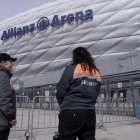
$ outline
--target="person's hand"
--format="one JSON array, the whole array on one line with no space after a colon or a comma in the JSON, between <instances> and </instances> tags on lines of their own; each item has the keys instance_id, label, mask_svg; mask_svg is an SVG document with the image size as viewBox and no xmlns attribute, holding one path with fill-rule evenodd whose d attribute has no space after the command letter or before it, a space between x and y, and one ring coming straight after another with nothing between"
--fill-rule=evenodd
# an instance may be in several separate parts
<instances>
[{"instance_id":1,"label":"person's hand","mask_svg":"<svg viewBox=\"0 0 140 140\"><path fill-rule=\"evenodd\" d=\"M10 125L11 123L14 127L17 123L17 120L16 119L11 121L10 120Z\"/></svg>"}]
</instances>

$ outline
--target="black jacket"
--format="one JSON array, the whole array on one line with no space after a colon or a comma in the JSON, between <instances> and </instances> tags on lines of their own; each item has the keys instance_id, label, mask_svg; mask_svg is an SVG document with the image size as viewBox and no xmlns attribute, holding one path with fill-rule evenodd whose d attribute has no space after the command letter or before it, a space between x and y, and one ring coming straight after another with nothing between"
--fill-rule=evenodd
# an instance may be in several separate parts
<instances>
[{"instance_id":1,"label":"black jacket","mask_svg":"<svg viewBox=\"0 0 140 140\"><path fill-rule=\"evenodd\" d=\"M9 72L4 68L0 66L0 130L3 130L11 128L12 126L9 122L15 119L16 119L16 99L14 90L12 89L12 85L10 85L10 78L12 77L12 73Z\"/></svg>"},{"instance_id":2,"label":"black jacket","mask_svg":"<svg viewBox=\"0 0 140 140\"><path fill-rule=\"evenodd\" d=\"M99 73L96 69L95 72L93 69L93 75L90 74L88 70L84 71L82 69L80 64L77 65L71 64L66 67L62 76L57 86L57 92L56 96L59 104L60 104L60 107L61 111L66 110L74 109L81 110L95 110L95 106L96 100L99 94L101 85L101 78Z\"/></svg>"}]
</instances>

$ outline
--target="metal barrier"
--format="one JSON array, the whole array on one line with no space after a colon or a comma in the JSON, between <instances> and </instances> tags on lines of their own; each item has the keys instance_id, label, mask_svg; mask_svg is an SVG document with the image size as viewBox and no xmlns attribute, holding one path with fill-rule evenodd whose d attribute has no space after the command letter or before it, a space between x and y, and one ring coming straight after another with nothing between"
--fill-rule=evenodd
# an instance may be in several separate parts
<instances>
[{"instance_id":1,"label":"metal barrier","mask_svg":"<svg viewBox=\"0 0 140 140\"><path fill-rule=\"evenodd\" d=\"M98 128L103 128L101 129L107 130L105 126L104 127L105 123L113 123L117 122L130 121L138 119L136 117L136 99L128 98L107 98L101 99L103 98L98 98L96 105L96 108L97 120L96 124Z\"/></svg>"},{"instance_id":2,"label":"metal barrier","mask_svg":"<svg viewBox=\"0 0 140 140\"><path fill-rule=\"evenodd\" d=\"M100 99L102 100L102 110L101 108L102 114L102 122L105 123L119 122L122 121L128 121L136 119L136 115L135 111L136 107L135 103L135 99L129 98L108 98L104 99Z\"/></svg>"},{"instance_id":3,"label":"metal barrier","mask_svg":"<svg viewBox=\"0 0 140 140\"><path fill-rule=\"evenodd\" d=\"M103 100L100 98L98 98L95 105L96 113L96 127L98 127L100 129L101 128L105 130L107 130L103 123L103 110L102 112L103 104Z\"/></svg>"},{"instance_id":4,"label":"metal barrier","mask_svg":"<svg viewBox=\"0 0 140 140\"><path fill-rule=\"evenodd\" d=\"M59 121L58 116L60 108L57 101L55 96L45 97L47 96L37 96L33 98L32 110L32 114L30 119L30 110L31 106L30 99L28 96L17 96L17 119L18 121L17 126L12 129L12 131L26 131L27 135L28 133L31 140L35 137L34 132L35 128L36 129L57 128L58 126ZM97 127L102 128L106 131L106 127L104 125L105 123L109 123L125 121L130 121L136 119L135 106L135 99L129 98L107 98L103 99L99 97L95 106L96 110L97 121L96 122ZM30 121L31 119L31 123L30 125Z\"/></svg>"},{"instance_id":5,"label":"metal barrier","mask_svg":"<svg viewBox=\"0 0 140 140\"><path fill-rule=\"evenodd\" d=\"M123 121L128 121L136 119L136 115L134 109L135 109L134 105L135 99L121 98L109 98L101 99L103 98L98 98L96 105L95 104L96 110L97 121L96 123L97 127L101 128L105 130L106 130L106 127L103 125L106 123L118 122ZM38 129L53 128L57 128L59 120L58 119L59 110L59 106L57 102L56 97L52 97L39 96L35 97L34 97L33 101L32 116L31 128L31 132L30 134L32 139L34 137L33 130Z\"/></svg>"},{"instance_id":6,"label":"metal barrier","mask_svg":"<svg viewBox=\"0 0 140 140\"><path fill-rule=\"evenodd\" d=\"M35 137L33 133L33 130L36 129L54 128L56 128L58 127L58 118L59 110L59 106L57 102L56 97L52 96L50 97L40 96L36 96L35 98L34 96L32 109L31 128L30 139L34 138ZM34 117L35 116L37 117Z\"/></svg>"},{"instance_id":7,"label":"metal barrier","mask_svg":"<svg viewBox=\"0 0 140 140\"><path fill-rule=\"evenodd\" d=\"M31 105L30 102L30 98L27 96L16 96L16 101L17 113L16 111L17 116L16 114L17 120L17 125L12 128L11 131L25 131L25 134L29 135L27 134L29 134L30 118L30 109Z\"/></svg>"}]
</instances>

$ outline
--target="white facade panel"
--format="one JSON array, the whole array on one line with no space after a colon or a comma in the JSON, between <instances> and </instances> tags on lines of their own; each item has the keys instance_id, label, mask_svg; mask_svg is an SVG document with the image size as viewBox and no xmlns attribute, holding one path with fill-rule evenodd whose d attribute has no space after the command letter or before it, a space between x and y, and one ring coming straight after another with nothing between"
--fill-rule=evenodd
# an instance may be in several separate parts
<instances>
[{"instance_id":1,"label":"white facade panel","mask_svg":"<svg viewBox=\"0 0 140 140\"><path fill-rule=\"evenodd\" d=\"M7 53L19 59L14 64L14 68L13 70L14 76L12 79L12 83L22 85L24 80L35 79L31 81L33 82L40 76L43 78L44 84L51 84L51 82L57 82L64 67L70 63L73 49L82 46L88 49L92 55L96 60L97 64L100 69L102 76L127 72L132 71L139 70L139 68L136 64L132 62L133 68L129 67L128 69L124 66L126 70L121 70L121 71L111 68L113 62L110 62L110 58L116 62L117 68L120 63L116 60L122 55L129 54L133 54L135 51L140 49L140 0L74 0L57 0L57 1L43 5L39 7L35 8L19 14L13 17L7 19L0 23L0 38L5 30L8 34L8 29L21 27L22 28L27 25L29 26L34 23L34 31L10 37L9 39L0 40L0 52ZM86 20L84 16L84 20L79 19L78 21L74 21L70 23L66 22L62 25L55 25L53 28L51 25L54 15L58 15L60 22L61 20L61 16L72 14L76 17L75 13L82 11L85 16L85 11L90 9L93 11L93 18ZM43 17L47 17L49 20L49 27L46 29L41 31L37 29L37 22ZM50 81L52 75L54 71L56 78ZM35 85L39 84L39 82L35 82ZM49 79L49 82L46 81ZM106 63L102 62L106 61ZM130 59L126 60L129 61Z\"/></svg>"}]
</instances>

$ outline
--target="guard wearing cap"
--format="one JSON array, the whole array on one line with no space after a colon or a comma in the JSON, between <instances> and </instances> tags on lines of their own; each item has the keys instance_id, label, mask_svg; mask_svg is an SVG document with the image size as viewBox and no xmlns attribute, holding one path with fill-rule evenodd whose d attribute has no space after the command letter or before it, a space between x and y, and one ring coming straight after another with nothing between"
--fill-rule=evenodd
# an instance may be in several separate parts
<instances>
[{"instance_id":1,"label":"guard wearing cap","mask_svg":"<svg viewBox=\"0 0 140 140\"><path fill-rule=\"evenodd\" d=\"M16 101L15 92L12 88L12 82L10 80L13 74L11 73L13 65L13 61L14 63L17 59L18 58L13 58L7 54L5 53L0 53L0 140L7 140L9 135L10 129L11 127L16 125L17 122L16 117Z\"/></svg>"}]
</instances>

